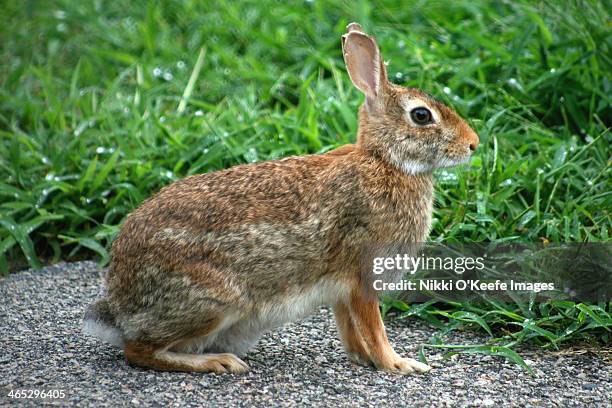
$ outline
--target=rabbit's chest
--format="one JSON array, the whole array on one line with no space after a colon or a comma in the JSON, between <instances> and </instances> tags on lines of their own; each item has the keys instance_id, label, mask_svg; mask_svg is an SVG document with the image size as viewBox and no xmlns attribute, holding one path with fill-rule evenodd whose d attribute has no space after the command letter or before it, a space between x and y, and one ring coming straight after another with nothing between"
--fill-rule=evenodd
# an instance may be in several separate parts
<instances>
[{"instance_id":1,"label":"rabbit's chest","mask_svg":"<svg viewBox=\"0 0 612 408\"><path fill-rule=\"evenodd\" d=\"M377 242L398 243L418 243L426 241L430 231L432 219L432 200L426 196L420 196L416 197L411 197L404 202L382 202L373 207L372 215L369 223L373 241Z\"/></svg>"}]
</instances>

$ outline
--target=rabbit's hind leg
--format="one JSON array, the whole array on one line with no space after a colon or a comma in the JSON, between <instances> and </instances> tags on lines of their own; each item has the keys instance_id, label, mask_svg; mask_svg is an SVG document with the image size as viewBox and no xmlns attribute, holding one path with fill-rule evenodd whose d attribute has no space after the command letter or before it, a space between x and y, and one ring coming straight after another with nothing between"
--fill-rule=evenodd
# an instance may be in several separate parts
<instances>
[{"instance_id":1,"label":"rabbit's hind leg","mask_svg":"<svg viewBox=\"0 0 612 408\"><path fill-rule=\"evenodd\" d=\"M124 355L128 361L135 365L165 371L208 372L222 373L229 372L235 373L247 371L249 367L234 354L228 353L226 349L213 349L209 346L216 341L217 337L240 318L240 308L243 304L239 284L223 279L223 274L218 270L205 263L189 263L177 266L168 271L152 267L140 271L137 284L132 288L131 297L139 308L133 313L118 317L119 323L124 330L127 340L124 349Z\"/></svg>"},{"instance_id":2,"label":"rabbit's hind leg","mask_svg":"<svg viewBox=\"0 0 612 408\"><path fill-rule=\"evenodd\" d=\"M138 366L163 371L202 372L227 373L241 373L249 370L249 366L235 355L230 353L221 353L195 354L173 351L177 344L188 342L194 336L190 336L163 344L153 344L137 341L130 341L125 344L124 351L125 358L131 363ZM212 332L216 329L216 325L199 332L198 336L204 336L208 333Z\"/></svg>"},{"instance_id":3,"label":"rabbit's hind leg","mask_svg":"<svg viewBox=\"0 0 612 408\"><path fill-rule=\"evenodd\" d=\"M165 347L159 348L146 344L135 342L128 342L124 350L125 356L130 363L143 367L163 371L201 372L226 373L242 373L249 370L248 365L233 354L229 353L209 354L191 354L168 351Z\"/></svg>"}]
</instances>

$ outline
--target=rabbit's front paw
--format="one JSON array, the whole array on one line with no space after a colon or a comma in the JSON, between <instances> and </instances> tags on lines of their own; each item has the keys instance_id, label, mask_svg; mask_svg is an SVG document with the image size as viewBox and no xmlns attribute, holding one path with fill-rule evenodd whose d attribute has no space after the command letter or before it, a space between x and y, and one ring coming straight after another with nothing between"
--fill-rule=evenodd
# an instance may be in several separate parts
<instances>
[{"instance_id":1,"label":"rabbit's front paw","mask_svg":"<svg viewBox=\"0 0 612 408\"><path fill-rule=\"evenodd\" d=\"M424 373L429 371L431 367L427 365L410 358L403 358L396 355L386 363L376 364L377 368L393 373L404 375L415 373Z\"/></svg>"}]
</instances>

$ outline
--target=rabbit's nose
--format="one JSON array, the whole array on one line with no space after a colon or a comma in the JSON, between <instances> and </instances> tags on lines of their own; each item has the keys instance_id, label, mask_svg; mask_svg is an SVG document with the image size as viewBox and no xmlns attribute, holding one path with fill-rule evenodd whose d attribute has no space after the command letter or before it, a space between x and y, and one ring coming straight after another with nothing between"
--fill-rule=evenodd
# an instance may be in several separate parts
<instances>
[{"instance_id":1,"label":"rabbit's nose","mask_svg":"<svg viewBox=\"0 0 612 408\"><path fill-rule=\"evenodd\" d=\"M467 142L468 140L470 150L473 151L478 147L479 143L479 138L478 136L473 130L469 129L467 133Z\"/></svg>"},{"instance_id":2,"label":"rabbit's nose","mask_svg":"<svg viewBox=\"0 0 612 408\"><path fill-rule=\"evenodd\" d=\"M461 123L460 127L457 129L459 134L458 135L460 140L462 144L466 143L471 151L475 151L479 144L479 138L475 131L465 123Z\"/></svg>"}]
</instances>

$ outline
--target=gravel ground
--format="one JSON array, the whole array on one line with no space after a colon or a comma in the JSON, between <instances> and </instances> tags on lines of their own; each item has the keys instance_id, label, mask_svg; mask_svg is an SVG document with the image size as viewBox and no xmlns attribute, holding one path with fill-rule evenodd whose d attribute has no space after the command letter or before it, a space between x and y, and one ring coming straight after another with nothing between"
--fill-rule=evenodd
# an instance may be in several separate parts
<instances>
[{"instance_id":1,"label":"gravel ground","mask_svg":"<svg viewBox=\"0 0 612 408\"><path fill-rule=\"evenodd\" d=\"M81 334L80 325L84 307L98 295L103 272L92 261L51 266L39 271L22 272L0 280L0 406L24 405L37 406L43 402L61 405L104 406L273 406L277 405L358 406L612 406L610 368L606 362L591 354L552 355L535 350L521 351L535 370L535 377L503 359L481 355L463 355L443 361L441 351L428 349L427 356L434 369L429 374L401 377L350 364L341 350L330 311L325 310L299 323L288 325L265 336L245 359L252 370L242 375L222 375L154 372L131 367L124 360L121 351ZM434 330L420 320L387 322L389 335L398 352L416 358L419 344L427 343ZM64 399L12 399L7 396L10 390L65 390ZM481 341L475 333L453 333L446 338L447 343L476 343Z\"/></svg>"}]
</instances>

